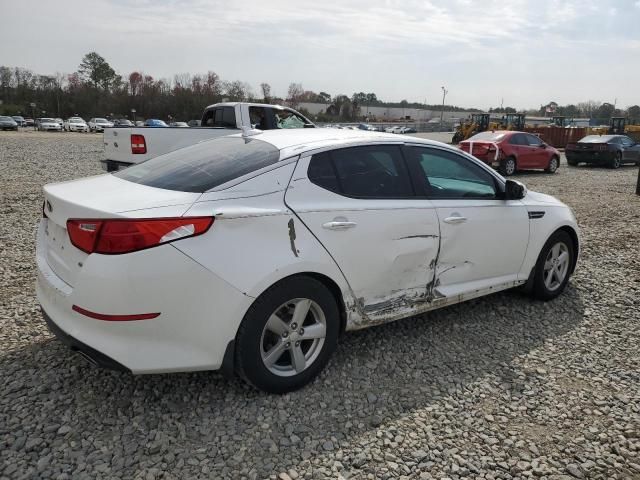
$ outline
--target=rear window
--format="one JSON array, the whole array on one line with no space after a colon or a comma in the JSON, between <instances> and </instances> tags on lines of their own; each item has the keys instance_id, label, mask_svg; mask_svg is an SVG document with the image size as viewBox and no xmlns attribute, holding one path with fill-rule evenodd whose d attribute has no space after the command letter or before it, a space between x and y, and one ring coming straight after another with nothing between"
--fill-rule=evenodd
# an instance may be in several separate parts
<instances>
[{"instance_id":1,"label":"rear window","mask_svg":"<svg viewBox=\"0 0 640 480\"><path fill-rule=\"evenodd\" d=\"M505 133L494 132L490 132L481 132L471 137L466 141L480 141L478 140L487 141L491 141L496 142L501 140L505 137Z\"/></svg>"},{"instance_id":2,"label":"rear window","mask_svg":"<svg viewBox=\"0 0 640 480\"><path fill-rule=\"evenodd\" d=\"M114 175L125 180L148 186L170 190L201 193L232 180L275 163L279 160L279 150L270 144L253 138L226 137L204 142L154 158L116 173Z\"/></svg>"},{"instance_id":3,"label":"rear window","mask_svg":"<svg viewBox=\"0 0 640 480\"><path fill-rule=\"evenodd\" d=\"M578 141L581 143L605 143L611 141L611 140L616 137L609 135L589 135Z\"/></svg>"}]
</instances>

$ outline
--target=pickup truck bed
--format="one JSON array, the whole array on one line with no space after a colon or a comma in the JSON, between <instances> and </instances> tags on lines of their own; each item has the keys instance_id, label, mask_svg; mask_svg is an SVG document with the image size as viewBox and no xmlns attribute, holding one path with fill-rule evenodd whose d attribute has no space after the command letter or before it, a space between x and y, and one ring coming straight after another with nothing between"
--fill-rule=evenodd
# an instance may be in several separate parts
<instances>
[{"instance_id":1,"label":"pickup truck bed","mask_svg":"<svg viewBox=\"0 0 640 480\"><path fill-rule=\"evenodd\" d=\"M177 128L131 127L122 128L114 127L104 129L105 159L101 161L104 170L113 171L129 166L134 163L138 163L157 156L207 140L222 136L238 133L241 129L206 127ZM134 154L134 145L143 145L145 153ZM143 149L139 147L139 152Z\"/></svg>"},{"instance_id":2,"label":"pickup truck bed","mask_svg":"<svg viewBox=\"0 0 640 480\"><path fill-rule=\"evenodd\" d=\"M286 128L312 128L316 126L304 116L292 109L276 105L234 102L213 104L205 108L201 121L202 127L181 128L175 127L164 128L152 127L116 127L104 129L105 159L101 160L103 170L112 171L136 164L157 156L207 140L240 132L243 128L264 130Z\"/></svg>"}]
</instances>

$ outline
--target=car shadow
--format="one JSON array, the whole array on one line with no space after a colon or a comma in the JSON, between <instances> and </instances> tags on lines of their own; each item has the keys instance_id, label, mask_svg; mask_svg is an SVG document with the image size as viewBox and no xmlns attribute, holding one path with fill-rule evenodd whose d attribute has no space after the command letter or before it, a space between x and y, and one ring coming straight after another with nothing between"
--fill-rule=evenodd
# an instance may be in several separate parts
<instances>
[{"instance_id":1,"label":"car shadow","mask_svg":"<svg viewBox=\"0 0 640 480\"><path fill-rule=\"evenodd\" d=\"M512 362L551 339L567 334L582 323L584 307L580 292L569 284L565 293L552 302L534 301L515 291L504 292L389 324L344 334L329 365L315 381L301 390L280 396L259 393L236 379L228 380L218 373L208 372L137 376L94 368L53 338L4 354L0 358L0 370L4 379L3 395L13 397L11 409L32 412L47 423L72 425L65 437L69 453L80 449L89 431L97 450L118 438L120 455L125 457L125 471L133 477L143 454L147 466L167 462L166 470L180 469L165 456L169 453L184 460L204 452L218 464L250 466L262 477L294 466L306 456L329 455L327 441L335 443L354 438L426 408L452 395L469 395L474 382L489 377L513 396L521 394ZM56 436L54 427L51 438L46 436L42 448ZM288 449L286 457L279 454Z\"/></svg>"}]
</instances>

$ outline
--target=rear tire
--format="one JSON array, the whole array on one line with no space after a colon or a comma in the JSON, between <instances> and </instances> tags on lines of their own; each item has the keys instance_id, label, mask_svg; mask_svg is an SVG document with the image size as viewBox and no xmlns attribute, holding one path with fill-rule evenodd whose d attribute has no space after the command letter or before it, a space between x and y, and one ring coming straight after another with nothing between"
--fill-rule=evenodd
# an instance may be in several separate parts
<instances>
[{"instance_id":1,"label":"rear tire","mask_svg":"<svg viewBox=\"0 0 640 480\"><path fill-rule=\"evenodd\" d=\"M515 157L510 156L500 161L499 172L504 176L510 176L514 174L516 170L516 166L517 166Z\"/></svg>"},{"instance_id":2,"label":"rear tire","mask_svg":"<svg viewBox=\"0 0 640 480\"><path fill-rule=\"evenodd\" d=\"M543 300L550 300L561 294L565 289L569 279L574 264L575 258L574 244L569 234L564 231L557 231L549 238L543 247L537 261L534 272L532 293L534 297Z\"/></svg>"},{"instance_id":3,"label":"rear tire","mask_svg":"<svg viewBox=\"0 0 640 480\"><path fill-rule=\"evenodd\" d=\"M553 156L550 160L545 172L552 174L556 172L559 166L559 159L557 156Z\"/></svg>"},{"instance_id":4,"label":"rear tire","mask_svg":"<svg viewBox=\"0 0 640 480\"><path fill-rule=\"evenodd\" d=\"M307 276L300 276L279 282L260 295L246 313L236 336L235 353L235 367L238 374L246 381L258 389L271 393L283 393L299 389L314 379L326 365L336 347L340 326L339 310L335 299L331 293L321 282Z\"/></svg>"},{"instance_id":5,"label":"rear tire","mask_svg":"<svg viewBox=\"0 0 640 480\"><path fill-rule=\"evenodd\" d=\"M567 158L567 164L570 166L577 166L578 164L579 163L575 160Z\"/></svg>"}]
</instances>

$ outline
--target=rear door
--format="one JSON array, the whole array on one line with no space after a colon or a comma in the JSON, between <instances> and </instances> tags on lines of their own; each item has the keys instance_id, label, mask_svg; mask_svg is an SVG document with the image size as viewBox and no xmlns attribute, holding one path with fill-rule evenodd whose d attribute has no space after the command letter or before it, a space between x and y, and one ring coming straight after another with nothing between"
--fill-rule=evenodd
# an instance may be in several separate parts
<instances>
[{"instance_id":1,"label":"rear door","mask_svg":"<svg viewBox=\"0 0 640 480\"><path fill-rule=\"evenodd\" d=\"M498 198L497 179L489 172L468 158L453 152L433 147L411 146L409 160L414 163L417 172L422 178L432 204L436 209L440 224L441 245L437 263L436 282L436 294L449 298L471 294L479 290L517 282L527 248L529 236L529 221L527 209L520 200L503 200Z\"/></svg>"},{"instance_id":2,"label":"rear door","mask_svg":"<svg viewBox=\"0 0 640 480\"><path fill-rule=\"evenodd\" d=\"M389 320L409 314L430 300L434 268L439 242L439 226L436 213L430 201L416 197L400 145L372 145L339 149L304 157L299 160L285 197L286 203L317 238L334 259L348 281L366 316L373 322Z\"/></svg>"},{"instance_id":3,"label":"rear door","mask_svg":"<svg viewBox=\"0 0 640 480\"><path fill-rule=\"evenodd\" d=\"M530 146L526 135L522 133L516 133L511 138L509 143L513 145L516 152L517 168L521 169L534 168L536 161L535 150Z\"/></svg>"}]
</instances>

